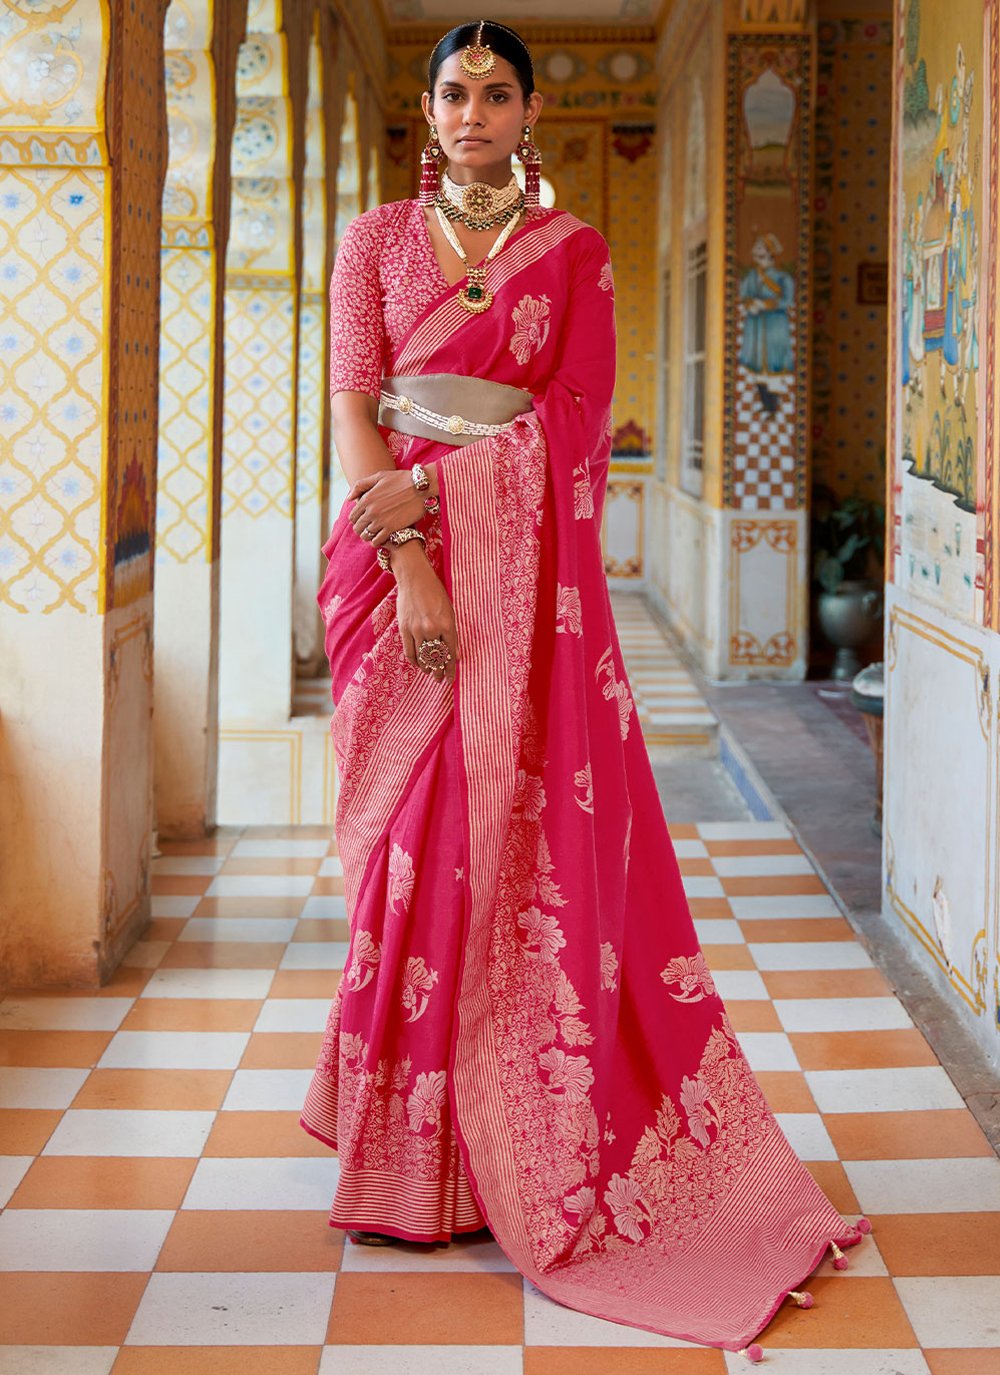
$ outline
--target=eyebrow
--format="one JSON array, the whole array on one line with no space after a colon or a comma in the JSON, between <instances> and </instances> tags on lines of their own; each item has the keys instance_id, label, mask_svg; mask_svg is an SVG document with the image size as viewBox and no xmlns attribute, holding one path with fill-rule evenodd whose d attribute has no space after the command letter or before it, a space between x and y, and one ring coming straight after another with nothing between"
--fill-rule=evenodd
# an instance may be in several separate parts
<instances>
[{"instance_id":1,"label":"eyebrow","mask_svg":"<svg viewBox=\"0 0 1000 1375\"><path fill-rule=\"evenodd\" d=\"M504 81L488 83L483 89L488 91L498 89L513 89L513 83ZM466 84L456 80L445 79L439 84L443 87L452 87L456 89L463 90L467 89Z\"/></svg>"}]
</instances>

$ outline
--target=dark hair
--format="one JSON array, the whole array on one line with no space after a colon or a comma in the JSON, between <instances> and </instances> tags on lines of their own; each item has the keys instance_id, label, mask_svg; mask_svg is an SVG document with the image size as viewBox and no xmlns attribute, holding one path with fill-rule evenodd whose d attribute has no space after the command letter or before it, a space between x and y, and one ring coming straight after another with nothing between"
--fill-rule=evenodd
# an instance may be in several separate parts
<instances>
[{"instance_id":1,"label":"dark hair","mask_svg":"<svg viewBox=\"0 0 1000 1375\"><path fill-rule=\"evenodd\" d=\"M434 88L441 66L446 59L476 42L482 26L481 41L499 56L506 59L514 68L526 100L535 89L532 60L525 41L513 30L494 21L477 21L454 27L440 39L430 56L428 71L428 89L433 97Z\"/></svg>"}]
</instances>

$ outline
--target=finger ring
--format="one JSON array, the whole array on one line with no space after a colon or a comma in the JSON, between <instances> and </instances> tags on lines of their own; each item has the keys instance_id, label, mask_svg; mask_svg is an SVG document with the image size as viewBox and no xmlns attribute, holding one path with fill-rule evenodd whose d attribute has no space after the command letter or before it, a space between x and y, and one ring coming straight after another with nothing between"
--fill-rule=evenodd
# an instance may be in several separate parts
<instances>
[{"instance_id":1,"label":"finger ring","mask_svg":"<svg viewBox=\"0 0 1000 1375\"><path fill-rule=\"evenodd\" d=\"M373 539L375 531L375 527L371 525L367 525L361 533L361 538L370 541Z\"/></svg>"},{"instance_id":2,"label":"finger ring","mask_svg":"<svg viewBox=\"0 0 1000 1375\"><path fill-rule=\"evenodd\" d=\"M421 641L417 651L417 660L420 666L432 671L444 670L452 660L452 653L443 637L437 637L433 639L425 639Z\"/></svg>"}]
</instances>

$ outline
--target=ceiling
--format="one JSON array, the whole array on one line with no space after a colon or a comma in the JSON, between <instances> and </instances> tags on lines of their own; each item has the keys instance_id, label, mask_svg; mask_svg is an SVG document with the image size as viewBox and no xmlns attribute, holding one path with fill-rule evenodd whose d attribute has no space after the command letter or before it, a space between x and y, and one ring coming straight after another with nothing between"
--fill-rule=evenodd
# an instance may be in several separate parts
<instances>
[{"instance_id":1,"label":"ceiling","mask_svg":"<svg viewBox=\"0 0 1000 1375\"><path fill-rule=\"evenodd\" d=\"M524 24L572 24L576 23L637 25L655 22L660 6L660 0L490 0L485 13L477 12L468 0L381 0L388 24L437 22L447 27L485 17L515 23L519 20Z\"/></svg>"}]
</instances>

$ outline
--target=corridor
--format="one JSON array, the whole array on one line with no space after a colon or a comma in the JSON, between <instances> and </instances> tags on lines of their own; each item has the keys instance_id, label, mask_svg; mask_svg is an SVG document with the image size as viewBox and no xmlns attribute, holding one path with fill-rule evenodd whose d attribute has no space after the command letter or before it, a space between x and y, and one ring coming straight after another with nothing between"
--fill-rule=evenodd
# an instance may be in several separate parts
<instances>
[{"instance_id":1,"label":"corridor","mask_svg":"<svg viewBox=\"0 0 1000 1375\"><path fill-rule=\"evenodd\" d=\"M521 1276L567 1272L576 1295L599 1269L610 1312L662 1316L657 1332L735 1333L727 1290L760 1319L787 1286L767 1266L839 1240L848 1267L826 1260L762 1331L763 1370L780 1375L1000 1375L1000 0L501 0L476 24L454 0L4 0L0 19L0 1375L734 1375L760 1354L695 1345L558 1307ZM374 950L344 1045L416 1143L377 1166L400 1218L442 1179L445 1102L497 1157L490 1215L511 1256L484 1232L446 1246L356 1247L327 1222L335 1190L370 1163L341 1133L343 1160L298 1125L334 996L366 937ZM413 638L429 667L454 629L460 663L456 711L399 660L419 598L338 520L362 464L387 470L357 506L360 536L409 530L382 502L395 482L441 581ZM706 1079L720 1023L670 1006L649 951L683 925L694 1003L716 991L786 1138L844 1220L873 1224L856 1247L790 1157L772 1175L759 1141L786 1152L737 1055ZM643 767L646 746L711 980L696 955ZM343 422L361 385L391 424ZM459 1065L467 1009L492 1035ZM688 1117L682 1149L663 1114L676 1097ZM334 1102L332 1032L319 1112ZM461 933L464 988L446 1000ZM467 1181L452 1150L449 1207ZM662 1098L632 1092L651 1065ZM606 576L625 674L604 612Z\"/></svg>"},{"instance_id":2,"label":"corridor","mask_svg":"<svg viewBox=\"0 0 1000 1375\"><path fill-rule=\"evenodd\" d=\"M555 1305L523 1281L493 1242L476 1237L445 1248L352 1246L325 1221L337 1179L337 1158L298 1127L298 1115L348 948L341 866L327 827L230 827L203 841L163 842L153 868L153 922L100 993L8 994L0 1003L0 1188L9 1203L0 1220L0 1375L704 1375L749 1369L745 1359L597 1320ZM783 821L752 821L734 785L713 784L711 822L690 813L671 827L700 940L739 1039L788 1138L844 1217L869 1216L874 1228L839 1273L828 1259L808 1283L812 1309L785 1304L762 1337L767 1369L778 1375L997 1375L1000 1367L1000 1160ZM683 727L702 734L714 721L694 682L637 598L617 601L623 646L656 760L686 761L689 774L715 766L677 738ZM671 818L688 807L683 788L662 800Z\"/></svg>"}]
</instances>

